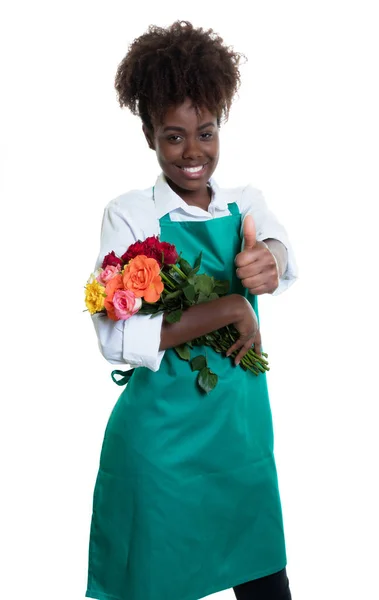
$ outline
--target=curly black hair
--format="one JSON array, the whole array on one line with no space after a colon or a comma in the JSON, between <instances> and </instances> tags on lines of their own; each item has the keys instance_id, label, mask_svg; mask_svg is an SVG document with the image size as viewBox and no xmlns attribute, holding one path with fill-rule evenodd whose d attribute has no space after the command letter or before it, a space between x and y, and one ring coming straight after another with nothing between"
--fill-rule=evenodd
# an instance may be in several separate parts
<instances>
[{"instance_id":1,"label":"curly black hair","mask_svg":"<svg viewBox=\"0 0 379 600\"><path fill-rule=\"evenodd\" d=\"M194 28L189 21L177 21L167 28L151 25L148 30L131 44L126 55L118 67L115 80L115 87L120 106L129 108L133 114L138 115L146 126L152 130L154 123L161 123L168 106L182 104L188 97L197 111L206 108L218 117L219 124L222 119L227 120L232 102L240 84L239 64L244 56L223 44L222 38L211 29Z\"/></svg>"}]
</instances>

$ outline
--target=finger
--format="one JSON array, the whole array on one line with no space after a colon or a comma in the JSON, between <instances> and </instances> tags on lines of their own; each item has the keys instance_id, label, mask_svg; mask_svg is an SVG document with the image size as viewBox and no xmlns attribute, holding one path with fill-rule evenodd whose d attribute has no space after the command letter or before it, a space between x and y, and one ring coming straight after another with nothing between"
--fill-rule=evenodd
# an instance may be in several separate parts
<instances>
[{"instance_id":1,"label":"finger","mask_svg":"<svg viewBox=\"0 0 379 600\"><path fill-rule=\"evenodd\" d=\"M262 346L261 338L261 334L259 329L254 339L254 351L259 355L261 355L261 344Z\"/></svg>"},{"instance_id":2,"label":"finger","mask_svg":"<svg viewBox=\"0 0 379 600\"><path fill-rule=\"evenodd\" d=\"M238 268L247 266L257 261L261 258L261 254L258 248L253 248L251 249L244 250L236 255L235 260L235 264Z\"/></svg>"},{"instance_id":3,"label":"finger","mask_svg":"<svg viewBox=\"0 0 379 600\"><path fill-rule=\"evenodd\" d=\"M228 357L230 356L243 345L243 342L239 339L227 350L226 355Z\"/></svg>"},{"instance_id":4,"label":"finger","mask_svg":"<svg viewBox=\"0 0 379 600\"><path fill-rule=\"evenodd\" d=\"M237 268L236 272L238 276L242 275L242 278L265 272L268 276L277 277L277 266L271 255L268 256L266 250L264 254L262 254L259 248L255 248L255 249L244 251L237 255L235 259L235 263Z\"/></svg>"},{"instance_id":5,"label":"finger","mask_svg":"<svg viewBox=\"0 0 379 600\"><path fill-rule=\"evenodd\" d=\"M240 274L236 274L241 280L242 285L247 289L252 290L260 288L262 294L262 288L264 287L268 293L272 293L278 288L279 284L279 280L276 274L272 274L265 272L260 273L252 276L240 277Z\"/></svg>"},{"instance_id":6,"label":"finger","mask_svg":"<svg viewBox=\"0 0 379 600\"><path fill-rule=\"evenodd\" d=\"M235 256L235 263L237 267L243 267L255 261L260 260L264 266L276 266L276 262L275 258L265 243L261 242L256 242L255 246L251 248L245 246L243 250Z\"/></svg>"},{"instance_id":7,"label":"finger","mask_svg":"<svg viewBox=\"0 0 379 600\"><path fill-rule=\"evenodd\" d=\"M269 292L269 290L266 284L265 284L252 288L248 288L248 291L250 295L256 296L264 294Z\"/></svg>"},{"instance_id":8,"label":"finger","mask_svg":"<svg viewBox=\"0 0 379 600\"><path fill-rule=\"evenodd\" d=\"M264 244L260 242L256 242L256 245L252 248L246 248L236 255L235 259L235 263L237 267L241 268L249 265L258 261L263 269L267 269L271 268L277 270L277 264L275 259L273 255L270 251Z\"/></svg>"},{"instance_id":9,"label":"finger","mask_svg":"<svg viewBox=\"0 0 379 600\"><path fill-rule=\"evenodd\" d=\"M254 221L252 215L246 215L243 226L244 244L244 250L251 249L255 246L257 241L256 238L256 230Z\"/></svg>"},{"instance_id":10,"label":"finger","mask_svg":"<svg viewBox=\"0 0 379 600\"><path fill-rule=\"evenodd\" d=\"M259 274L254 276L245 278L242 279L241 282L244 287L248 289L253 289L258 288L266 284L267 284L267 276L264 274Z\"/></svg>"},{"instance_id":11,"label":"finger","mask_svg":"<svg viewBox=\"0 0 379 600\"><path fill-rule=\"evenodd\" d=\"M246 338L238 338L232 346L227 350L226 355L226 356L230 356L244 346L248 345L248 348L251 348L255 337L255 333L254 335L250 337L246 340Z\"/></svg>"},{"instance_id":12,"label":"finger","mask_svg":"<svg viewBox=\"0 0 379 600\"><path fill-rule=\"evenodd\" d=\"M236 270L236 274L239 279L251 278L264 273L264 268L259 260L254 262L250 262L245 266L238 267Z\"/></svg>"},{"instance_id":13,"label":"finger","mask_svg":"<svg viewBox=\"0 0 379 600\"><path fill-rule=\"evenodd\" d=\"M252 347L252 339L251 339L243 345L240 351L235 358L235 362L234 360L236 366L239 365L239 364L241 360L244 356Z\"/></svg>"},{"instance_id":14,"label":"finger","mask_svg":"<svg viewBox=\"0 0 379 600\"><path fill-rule=\"evenodd\" d=\"M264 274L253 278L247 278L242 280L241 282L244 287L249 290L249 293L253 295L259 295L265 293L273 293L278 287L279 281L276 275L272 275L268 276L265 272Z\"/></svg>"}]
</instances>

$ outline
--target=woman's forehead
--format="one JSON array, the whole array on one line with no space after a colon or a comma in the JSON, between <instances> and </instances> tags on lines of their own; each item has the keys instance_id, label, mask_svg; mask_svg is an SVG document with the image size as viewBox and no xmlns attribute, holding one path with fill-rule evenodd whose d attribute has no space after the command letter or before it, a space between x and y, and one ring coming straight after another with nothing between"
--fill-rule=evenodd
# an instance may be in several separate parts
<instances>
[{"instance_id":1,"label":"woman's forehead","mask_svg":"<svg viewBox=\"0 0 379 600\"><path fill-rule=\"evenodd\" d=\"M190 99L186 99L183 103L175 105L169 106L165 113L163 114L160 125L161 128L165 128L171 125L186 128L196 128L208 122L217 125L217 115L212 113L207 107L199 108L195 107L193 103Z\"/></svg>"}]
</instances>

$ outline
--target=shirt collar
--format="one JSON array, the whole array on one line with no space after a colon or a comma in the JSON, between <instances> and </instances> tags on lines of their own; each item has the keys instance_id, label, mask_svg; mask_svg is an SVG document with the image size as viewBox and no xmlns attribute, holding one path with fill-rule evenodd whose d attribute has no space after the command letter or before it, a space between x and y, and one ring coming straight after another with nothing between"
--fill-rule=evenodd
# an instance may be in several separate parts
<instances>
[{"instance_id":1,"label":"shirt collar","mask_svg":"<svg viewBox=\"0 0 379 600\"><path fill-rule=\"evenodd\" d=\"M157 179L154 189L154 196L158 220L167 214L179 208L189 214L194 214L198 215L205 212L203 209L189 205L180 198L172 189L168 184L163 173L161 173ZM223 210L227 210L227 201L222 191L212 177L209 181L212 189L212 195L211 204L214 209Z\"/></svg>"}]
</instances>

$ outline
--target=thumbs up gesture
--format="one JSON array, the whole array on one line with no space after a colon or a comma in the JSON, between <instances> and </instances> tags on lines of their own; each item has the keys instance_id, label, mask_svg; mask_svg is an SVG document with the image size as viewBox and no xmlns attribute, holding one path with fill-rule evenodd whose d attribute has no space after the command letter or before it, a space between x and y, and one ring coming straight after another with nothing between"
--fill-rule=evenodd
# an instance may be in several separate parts
<instances>
[{"instance_id":1,"label":"thumbs up gesture","mask_svg":"<svg viewBox=\"0 0 379 600\"><path fill-rule=\"evenodd\" d=\"M256 295L267 293L271 293L276 290L279 284L279 270L278 263L274 255L269 248L264 242L258 242L256 238L256 231L254 221L251 215L247 215L244 221L243 231L244 239L244 249L235 257L236 272L244 287L248 289L251 294Z\"/></svg>"}]
</instances>

